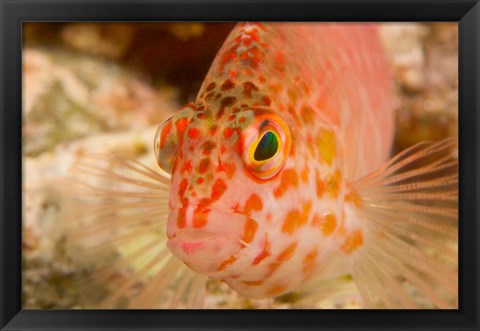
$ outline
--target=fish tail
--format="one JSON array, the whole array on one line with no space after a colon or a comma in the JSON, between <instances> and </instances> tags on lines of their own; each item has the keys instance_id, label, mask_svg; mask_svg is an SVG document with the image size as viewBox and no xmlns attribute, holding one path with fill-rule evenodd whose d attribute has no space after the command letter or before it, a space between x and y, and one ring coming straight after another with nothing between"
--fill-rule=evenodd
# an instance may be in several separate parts
<instances>
[{"instance_id":1,"label":"fish tail","mask_svg":"<svg viewBox=\"0 0 480 331\"><path fill-rule=\"evenodd\" d=\"M352 184L353 190L358 194L357 209L358 223L364 230L361 248L347 252L353 276L365 305L369 307L392 308L458 308L458 159L456 155L457 141L451 138L436 142L422 142L395 156L380 169Z\"/></svg>"},{"instance_id":2,"label":"fish tail","mask_svg":"<svg viewBox=\"0 0 480 331\"><path fill-rule=\"evenodd\" d=\"M94 306L85 308L197 308L202 306L203 293L206 279L196 275L170 253L167 247L166 225L168 214L168 204L170 181L168 175L154 170L137 161L113 156L90 154L80 157L71 168L67 177L62 184L65 202L62 211L62 230L65 235L68 251L79 269L85 269L86 276L81 278L79 286L85 289L85 303Z\"/></svg>"}]
</instances>

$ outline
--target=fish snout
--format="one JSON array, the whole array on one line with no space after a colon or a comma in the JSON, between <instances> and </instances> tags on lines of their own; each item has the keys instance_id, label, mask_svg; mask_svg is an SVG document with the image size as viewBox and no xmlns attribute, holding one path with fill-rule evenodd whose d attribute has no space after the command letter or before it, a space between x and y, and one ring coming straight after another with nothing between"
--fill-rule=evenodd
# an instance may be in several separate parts
<instances>
[{"instance_id":1,"label":"fish snout","mask_svg":"<svg viewBox=\"0 0 480 331\"><path fill-rule=\"evenodd\" d=\"M180 259L196 272L207 275L216 275L225 268L226 261L235 261L236 257L241 250L247 246L252 237L252 227L256 229L256 222L244 215L231 213L218 210L199 205L188 205L174 210L170 213L167 227L168 247L175 256ZM244 241L247 236L248 241ZM255 226L251 225L255 222Z\"/></svg>"}]
</instances>

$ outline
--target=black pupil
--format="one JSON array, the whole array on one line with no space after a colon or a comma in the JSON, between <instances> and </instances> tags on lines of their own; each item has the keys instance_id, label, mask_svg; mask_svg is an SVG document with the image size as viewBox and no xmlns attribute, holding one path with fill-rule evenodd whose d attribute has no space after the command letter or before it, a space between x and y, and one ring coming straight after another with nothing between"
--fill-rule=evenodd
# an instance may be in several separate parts
<instances>
[{"instance_id":1,"label":"black pupil","mask_svg":"<svg viewBox=\"0 0 480 331\"><path fill-rule=\"evenodd\" d=\"M267 131L262 137L255 150L254 157L256 161L262 161L267 160L274 156L278 149L278 141L276 136L273 132Z\"/></svg>"}]
</instances>

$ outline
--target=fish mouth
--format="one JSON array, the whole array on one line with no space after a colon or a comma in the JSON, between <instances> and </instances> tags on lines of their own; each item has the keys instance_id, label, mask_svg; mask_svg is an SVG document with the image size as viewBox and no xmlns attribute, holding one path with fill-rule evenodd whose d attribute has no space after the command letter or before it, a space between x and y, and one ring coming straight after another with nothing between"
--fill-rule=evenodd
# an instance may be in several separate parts
<instances>
[{"instance_id":1,"label":"fish mouth","mask_svg":"<svg viewBox=\"0 0 480 331\"><path fill-rule=\"evenodd\" d=\"M246 246L240 239L234 237L234 236L197 229L181 229L175 232L172 237L168 240L167 245L172 254L181 260L195 272L210 276L219 272L223 261L236 258L237 254Z\"/></svg>"},{"instance_id":2,"label":"fish mouth","mask_svg":"<svg viewBox=\"0 0 480 331\"><path fill-rule=\"evenodd\" d=\"M167 228L168 246L173 255L180 259L192 269L199 273L214 277L228 274L225 269L226 261L230 261L228 265L237 259L244 248L251 246L258 228L257 222L246 215L195 204L185 205L180 208L172 209L169 215Z\"/></svg>"}]
</instances>

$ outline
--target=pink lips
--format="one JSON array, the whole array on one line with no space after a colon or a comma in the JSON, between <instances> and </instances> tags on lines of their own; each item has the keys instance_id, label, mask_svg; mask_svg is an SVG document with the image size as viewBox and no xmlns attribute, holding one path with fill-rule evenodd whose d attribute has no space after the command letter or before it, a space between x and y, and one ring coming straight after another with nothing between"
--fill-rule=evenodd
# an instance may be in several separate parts
<instances>
[{"instance_id":1,"label":"pink lips","mask_svg":"<svg viewBox=\"0 0 480 331\"><path fill-rule=\"evenodd\" d=\"M190 268L199 273L206 274L210 274L216 271L221 262L230 257L238 253L243 247L241 243L230 236L225 235L203 230L190 228L186 229L180 229L175 232L168 242L168 247L175 256L185 262Z\"/></svg>"}]
</instances>

